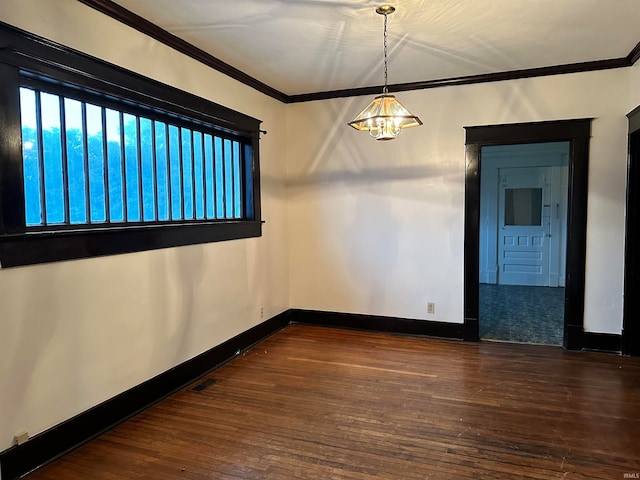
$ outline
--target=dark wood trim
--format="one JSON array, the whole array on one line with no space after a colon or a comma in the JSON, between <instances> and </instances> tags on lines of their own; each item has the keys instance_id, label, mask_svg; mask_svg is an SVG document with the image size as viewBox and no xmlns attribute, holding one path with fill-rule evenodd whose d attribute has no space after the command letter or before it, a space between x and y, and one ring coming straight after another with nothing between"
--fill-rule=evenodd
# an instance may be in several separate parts
<instances>
[{"instance_id":1,"label":"dark wood trim","mask_svg":"<svg viewBox=\"0 0 640 480\"><path fill-rule=\"evenodd\" d=\"M298 309L291 309L290 314L291 323L343 328L399 334L415 335L454 339L463 339L463 324L450 323L373 315Z\"/></svg>"},{"instance_id":2,"label":"dark wood trim","mask_svg":"<svg viewBox=\"0 0 640 480\"><path fill-rule=\"evenodd\" d=\"M41 466L52 461L175 392L181 389L235 357L238 353L247 349L289 324L290 313L286 311L179 365L64 422L32 438L22 445L13 447L0 453L0 477L4 480L16 479Z\"/></svg>"},{"instance_id":3,"label":"dark wood trim","mask_svg":"<svg viewBox=\"0 0 640 480\"><path fill-rule=\"evenodd\" d=\"M258 220L262 220L261 199L261 177L260 160L259 137L257 136L252 139L251 153L251 157L245 152L245 163L244 167L246 171L247 185L252 185L253 188L245 188L245 205L252 210L247 210L244 215L248 218L252 218Z\"/></svg>"},{"instance_id":4,"label":"dark wood trim","mask_svg":"<svg viewBox=\"0 0 640 480\"><path fill-rule=\"evenodd\" d=\"M583 332L582 337L582 349L586 350L620 354L622 347L622 335L614 334Z\"/></svg>"},{"instance_id":5,"label":"dark wood trim","mask_svg":"<svg viewBox=\"0 0 640 480\"><path fill-rule=\"evenodd\" d=\"M77 0L80 2L160 42L187 56L192 58L256 90L282 102L287 102L287 96L283 93L213 56L165 30L140 16L110 0Z\"/></svg>"},{"instance_id":6,"label":"dark wood trim","mask_svg":"<svg viewBox=\"0 0 640 480\"><path fill-rule=\"evenodd\" d=\"M564 348L574 350L580 350L583 345L585 274L588 182L589 141L591 133L591 119L578 119L532 123L466 127L465 228L464 306L466 331L471 339L475 340L474 328L477 332L479 287L478 271L479 259L480 172L481 166L481 147L489 145L534 143L558 141L570 141L567 254L565 298L565 319Z\"/></svg>"},{"instance_id":7,"label":"dark wood trim","mask_svg":"<svg viewBox=\"0 0 640 480\"><path fill-rule=\"evenodd\" d=\"M628 115L629 119L627 189L625 243L624 286L622 345L622 352L627 355L640 356L640 298L637 294L640 290L640 254L639 250L640 242L640 105Z\"/></svg>"},{"instance_id":8,"label":"dark wood trim","mask_svg":"<svg viewBox=\"0 0 640 480\"><path fill-rule=\"evenodd\" d=\"M564 310L565 322L565 336L564 340L565 348L569 349L573 343L570 327L580 328L584 329L584 307L586 272L585 266L587 227L588 179L589 147L591 121L589 119L583 126L586 135L570 138L571 142L569 163L567 225L565 300Z\"/></svg>"},{"instance_id":9,"label":"dark wood trim","mask_svg":"<svg viewBox=\"0 0 640 480\"><path fill-rule=\"evenodd\" d=\"M627 67L631 65L627 56L621 58L552 66L465 76L388 85L388 90L392 93L396 92L465 85L521 79L554 75L567 74ZM287 103L295 103L329 99L337 98L381 94L382 86L366 87L293 95L288 96Z\"/></svg>"},{"instance_id":10,"label":"dark wood trim","mask_svg":"<svg viewBox=\"0 0 640 480\"><path fill-rule=\"evenodd\" d=\"M3 166L0 170L0 235L17 233L21 230L17 225L24 222L24 204L20 202L15 202L15 198L24 198L24 183L22 173L22 149L20 115L15 115L15 112L19 112L19 77L15 69L0 63L0 162Z\"/></svg>"},{"instance_id":11,"label":"dark wood trim","mask_svg":"<svg viewBox=\"0 0 640 480\"><path fill-rule=\"evenodd\" d=\"M291 95L287 95L228 64L119 5L111 0L77 0L82 3L202 63L240 82L284 103L296 103L337 98L371 95L379 94L382 90L382 86L374 86ZM509 71L406 83L389 85L389 92L395 92L500 81L610 69L632 66L640 56L640 43L625 57Z\"/></svg>"},{"instance_id":12,"label":"dark wood trim","mask_svg":"<svg viewBox=\"0 0 640 480\"><path fill-rule=\"evenodd\" d=\"M235 239L258 237L262 235L259 151L259 137L260 120L90 56L30 33L0 22L0 265L7 267L116 254ZM124 226L109 224L104 227L91 225L50 227L31 227L28 232L25 224L19 96L19 87L23 84L131 113L191 128L196 128L213 135L240 141L244 147L243 190L250 205L245 205L245 217L238 221L204 221L128 223Z\"/></svg>"},{"instance_id":13,"label":"dark wood trim","mask_svg":"<svg viewBox=\"0 0 640 480\"><path fill-rule=\"evenodd\" d=\"M628 55L627 58L629 65L630 66L634 65L640 58L640 41L631 51Z\"/></svg>"},{"instance_id":14,"label":"dark wood trim","mask_svg":"<svg viewBox=\"0 0 640 480\"><path fill-rule=\"evenodd\" d=\"M527 123L519 123L470 127L465 127L466 133L466 145L478 144L482 146L548 142L562 141L575 138L590 138L590 130L585 130L585 125L590 124L592 119L588 118Z\"/></svg>"},{"instance_id":15,"label":"dark wood trim","mask_svg":"<svg viewBox=\"0 0 640 480\"><path fill-rule=\"evenodd\" d=\"M574 325L567 323L566 312L565 310L565 318L563 343L563 347L568 350L582 350L584 342L584 330L582 325ZM565 307L567 303L566 295L565 291Z\"/></svg>"},{"instance_id":16,"label":"dark wood trim","mask_svg":"<svg viewBox=\"0 0 640 480\"><path fill-rule=\"evenodd\" d=\"M54 92L58 84L73 89L82 97L83 92L88 92L105 98L99 102L108 104L110 100L133 102L144 106L153 111L159 110L174 117L182 116L191 120L197 120L227 131L248 133L252 135L258 135L261 121L247 115L193 94L142 75L23 30L0 21L0 62L20 70L21 76L35 81L46 82Z\"/></svg>"},{"instance_id":17,"label":"dark wood trim","mask_svg":"<svg viewBox=\"0 0 640 480\"><path fill-rule=\"evenodd\" d=\"M127 253L205 243L257 237L262 236L262 221L240 221L202 224L185 224L97 230L65 231L30 234L0 236L0 261L3 268Z\"/></svg>"},{"instance_id":18,"label":"dark wood trim","mask_svg":"<svg viewBox=\"0 0 640 480\"><path fill-rule=\"evenodd\" d=\"M477 318L465 317L464 322L464 332L463 341L472 341L474 342L479 341L479 323Z\"/></svg>"},{"instance_id":19,"label":"dark wood trim","mask_svg":"<svg viewBox=\"0 0 640 480\"><path fill-rule=\"evenodd\" d=\"M640 130L640 105L639 105L627 115L628 119L628 133L631 134L639 130Z\"/></svg>"},{"instance_id":20,"label":"dark wood trim","mask_svg":"<svg viewBox=\"0 0 640 480\"><path fill-rule=\"evenodd\" d=\"M479 252L480 196L480 143L471 143L466 145L465 194L465 209L464 246L465 256L463 281L465 286L464 317L465 333L465 341L479 341L479 288L469 289L465 287L478 282L479 268L479 254L470 255L466 252Z\"/></svg>"}]
</instances>

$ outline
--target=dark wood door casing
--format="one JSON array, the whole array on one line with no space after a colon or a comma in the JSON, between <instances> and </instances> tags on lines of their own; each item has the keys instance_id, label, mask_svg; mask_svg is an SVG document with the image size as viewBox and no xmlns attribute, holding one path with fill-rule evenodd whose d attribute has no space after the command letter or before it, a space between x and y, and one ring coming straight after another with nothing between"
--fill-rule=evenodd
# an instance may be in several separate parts
<instances>
[{"instance_id":1,"label":"dark wood door casing","mask_svg":"<svg viewBox=\"0 0 640 480\"><path fill-rule=\"evenodd\" d=\"M587 219L589 140L591 135L591 119L572 120L466 127L465 226L464 259L464 339L474 341L479 340L478 306L479 302L479 281L478 277L479 251L480 186L481 150L483 146L566 141L570 143L567 241L564 334L563 346L571 351L583 348L586 239Z\"/></svg>"},{"instance_id":2,"label":"dark wood door casing","mask_svg":"<svg viewBox=\"0 0 640 480\"><path fill-rule=\"evenodd\" d=\"M629 121L627 195L626 212L624 293L622 343L622 352L627 355L640 356L640 299L637 294L640 289L640 254L638 250L640 243L640 106L628 114Z\"/></svg>"}]
</instances>

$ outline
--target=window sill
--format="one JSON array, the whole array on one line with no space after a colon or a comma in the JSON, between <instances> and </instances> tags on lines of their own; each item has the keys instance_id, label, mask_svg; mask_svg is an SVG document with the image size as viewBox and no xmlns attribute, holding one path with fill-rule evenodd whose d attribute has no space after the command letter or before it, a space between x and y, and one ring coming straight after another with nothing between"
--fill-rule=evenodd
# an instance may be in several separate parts
<instances>
[{"instance_id":1,"label":"window sill","mask_svg":"<svg viewBox=\"0 0 640 480\"><path fill-rule=\"evenodd\" d=\"M224 222L132 227L117 229L42 232L0 236L0 263L3 268L84 258L136 252L149 250L246 238L260 237L262 233L262 221L226 221Z\"/></svg>"}]
</instances>

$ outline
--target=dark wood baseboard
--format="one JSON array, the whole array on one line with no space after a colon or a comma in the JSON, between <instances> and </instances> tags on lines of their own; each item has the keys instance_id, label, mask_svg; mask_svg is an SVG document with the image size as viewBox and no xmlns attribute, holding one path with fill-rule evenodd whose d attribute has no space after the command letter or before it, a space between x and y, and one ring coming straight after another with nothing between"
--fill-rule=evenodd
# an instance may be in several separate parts
<instances>
[{"instance_id":1,"label":"dark wood baseboard","mask_svg":"<svg viewBox=\"0 0 640 480\"><path fill-rule=\"evenodd\" d=\"M620 354L622 351L622 335L618 334L613 334L585 332L582 326L574 325L569 325L565 327L564 338L564 346L565 350L580 351L586 350Z\"/></svg>"},{"instance_id":2,"label":"dark wood baseboard","mask_svg":"<svg viewBox=\"0 0 640 480\"><path fill-rule=\"evenodd\" d=\"M466 341L479 341L479 322L478 318L465 318L464 323L464 335L463 339Z\"/></svg>"},{"instance_id":3,"label":"dark wood baseboard","mask_svg":"<svg viewBox=\"0 0 640 480\"><path fill-rule=\"evenodd\" d=\"M464 336L464 324L450 323L382 316L336 312L295 309L289 310L291 323L295 323L321 326L345 328L361 330L385 332L399 334L427 336L461 340Z\"/></svg>"},{"instance_id":4,"label":"dark wood baseboard","mask_svg":"<svg viewBox=\"0 0 640 480\"><path fill-rule=\"evenodd\" d=\"M563 346L566 350L579 351L583 349L583 339L584 333L582 325L570 325L565 324L564 331L564 335Z\"/></svg>"},{"instance_id":5,"label":"dark wood baseboard","mask_svg":"<svg viewBox=\"0 0 640 480\"><path fill-rule=\"evenodd\" d=\"M622 354L628 356L633 356L640 357L640 338L635 337L623 328L622 335Z\"/></svg>"},{"instance_id":6,"label":"dark wood baseboard","mask_svg":"<svg viewBox=\"0 0 640 480\"><path fill-rule=\"evenodd\" d=\"M127 419L146 408L191 383L236 356L238 351L243 351L289 324L290 312L286 311L187 361L80 414L35 436L25 443L11 448L0 453L0 477L4 480L14 480L43 465L52 461Z\"/></svg>"},{"instance_id":7,"label":"dark wood baseboard","mask_svg":"<svg viewBox=\"0 0 640 480\"><path fill-rule=\"evenodd\" d=\"M613 353L621 353L622 349L622 335L618 334L583 332L582 337L582 349L585 350Z\"/></svg>"}]
</instances>

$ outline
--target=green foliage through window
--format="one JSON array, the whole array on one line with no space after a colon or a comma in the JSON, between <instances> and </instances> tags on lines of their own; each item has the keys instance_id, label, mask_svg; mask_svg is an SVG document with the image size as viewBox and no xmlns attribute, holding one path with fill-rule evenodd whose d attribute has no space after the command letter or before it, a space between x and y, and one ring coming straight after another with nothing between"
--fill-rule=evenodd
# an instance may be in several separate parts
<instances>
[{"instance_id":1,"label":"green foliage through window","mask_svg":"<svg viewBox=\"0 0 640 480\"><path fill-rule=\"evenodd\" d=\"M202 130L125 112L25 86L20 88L20 102L23 156L25 217L27 227L58 225L74 225L243 219L243 150L239 141Z\"/></svg>"}]
</instances>

